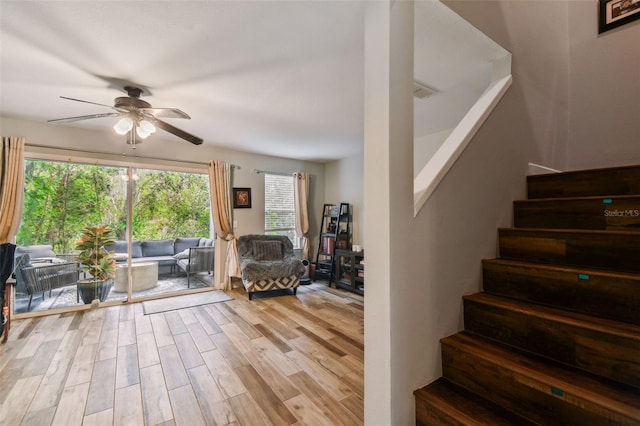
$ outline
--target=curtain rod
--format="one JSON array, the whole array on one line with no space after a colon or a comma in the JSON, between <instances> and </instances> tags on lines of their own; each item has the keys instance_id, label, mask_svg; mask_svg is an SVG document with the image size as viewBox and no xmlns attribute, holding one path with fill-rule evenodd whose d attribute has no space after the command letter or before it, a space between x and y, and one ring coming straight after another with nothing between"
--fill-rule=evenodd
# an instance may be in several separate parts
<instances>
[{"instance_id":1,"label":"curtain rod","mask_svg":"<svg viewBox=\"0 0 640 426\"><path fill-rule=\"evenodd\" d=\"M291 173L277 172L268 171L256 169L254 169L254 173L259 174L268 174L284 176L291 176L296 172Z\"/></svg>"},{"instance_id":2,"label":"curtain rod","mask_svg":"<svg viewBox=\"0 0 640 426\"><path fill-rule=\"evenodd\" d=\"M44 145L26 143L25 146L57 150L83 153L90 154L110 155L111 156L124 157L128 159L156 160L170 162L187 164L204 165L208 166L209 162L200 162L185 160L175 160L156 157L129 156L125 154L116 154L107 152L95 151L84 150L75 148L63 148ZM232 168L241 169L241 167L236 165L231 165Z\"/></svg>"}]
</instances>

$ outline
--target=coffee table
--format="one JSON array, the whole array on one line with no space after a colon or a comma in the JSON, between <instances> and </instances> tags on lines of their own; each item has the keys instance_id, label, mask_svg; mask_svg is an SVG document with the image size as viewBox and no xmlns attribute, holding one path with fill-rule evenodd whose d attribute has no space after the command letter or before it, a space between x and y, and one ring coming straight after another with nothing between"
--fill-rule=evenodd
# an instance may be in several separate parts
<instances>
[{"instance_id":1,"label":"coffee table","mask_svg":"<svg viewBox=\"0 0 640 426\"><path fill-rule=\"evenodd\" d=\"M150 289L156 287L158 283L158 262L141 262L131 264L132 282L132 291L135 292ZM127 292L128 281L127 272L127 265L119 265L116 274L113 292Z\"/></svg>"}]
</instances>

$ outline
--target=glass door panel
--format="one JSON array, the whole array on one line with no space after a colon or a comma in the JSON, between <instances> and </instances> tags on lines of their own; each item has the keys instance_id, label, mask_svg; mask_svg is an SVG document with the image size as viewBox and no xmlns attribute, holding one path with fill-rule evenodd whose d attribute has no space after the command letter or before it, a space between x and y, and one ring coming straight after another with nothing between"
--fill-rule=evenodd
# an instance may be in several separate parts
<instances>
[{"instance_id":1,"label":"glass door panel","mask_svg":"<svg viewBox=\"0 0 640 426\"><path fill-rule=\"evenodd\" d=\"M43 160L27 160L25 162L25 195L22 222L16 237L16 276L17 282L14 312L21 313L71 307L83 304L78 291L77 281L87 276L75 259L77 253L76 244L84 228L103 224L112 228L114 239L126 234L127 212L127 185L121 178L127 174L125 168Z\"/></svg>"},{"instance_id":2,"label":"glass door panel","mask_svg":"<svg viewBox=\"0 0 640 426\"><path fill-rule=\"evenodd\" d=\"M134 298L179 292L191 289L213 286L213 240L211 236L208 176L201 174L139 168L134 168L132 172L132 236L132 254L131 258L132 294Z\"/></svg>"}]
</instances>

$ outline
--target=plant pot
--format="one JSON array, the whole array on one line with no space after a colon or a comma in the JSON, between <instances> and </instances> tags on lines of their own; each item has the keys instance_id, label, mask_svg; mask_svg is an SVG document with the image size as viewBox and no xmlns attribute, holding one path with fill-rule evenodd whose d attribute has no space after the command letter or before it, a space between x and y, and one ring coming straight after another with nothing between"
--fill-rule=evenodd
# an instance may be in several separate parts
<instances>
[{"instance_id":1,"label":"plant pot","mask_svg":"<svg viewBox=\"0 0 640 426\"><path fill-rule=\"evenodd\" d=\"M82 301L86 304L91 304L94 299L97 299L101 302L105 302L112 288L114 283L113 279L102 281L95 281L91 279L87 279L85 280L78 280L77 285Z\"/></svg>"}]
</instances>

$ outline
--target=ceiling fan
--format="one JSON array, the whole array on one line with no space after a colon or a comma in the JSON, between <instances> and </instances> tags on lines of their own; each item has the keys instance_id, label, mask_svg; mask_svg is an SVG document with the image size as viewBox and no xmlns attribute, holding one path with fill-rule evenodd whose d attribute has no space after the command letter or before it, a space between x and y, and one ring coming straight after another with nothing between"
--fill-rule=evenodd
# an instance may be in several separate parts
<instances>
[{"instance_id":1,"label":"ceiling fan","mask_svg":"<svg viewBox=\"0 0 640 426\"><path fill-rule=\"evenodd\" d=\"M66 123L90 119L106 117L122 117L113 129L120 134L128 134L127 143L134 147L150 134L154 132L156 127L188 141L196 145L202 144L203 139L182 130L158 118L175 118L190 119L189 115L177 108L155 108L139 97L144 90L131 86L123 87L129 96L115 98L113 106L77 99L61 96L61 98L79 102L108 107L117 112L113 112L48 120L53 123Z\"/></svg>"}]
</instances>

